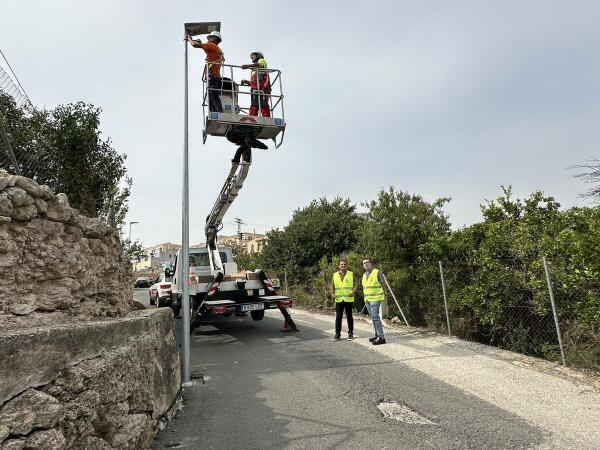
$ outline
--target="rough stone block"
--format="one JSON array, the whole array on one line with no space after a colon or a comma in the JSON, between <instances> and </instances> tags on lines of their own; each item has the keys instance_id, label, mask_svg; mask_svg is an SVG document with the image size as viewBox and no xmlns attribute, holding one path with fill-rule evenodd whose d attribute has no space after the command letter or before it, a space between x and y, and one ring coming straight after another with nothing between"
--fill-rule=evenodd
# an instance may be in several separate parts
<instances>
[{"instance_id":1,"label":"rough stone block","mask_svg":"<svg viewBox=\"0 0 600 450\"><path fill-rule=\"evenodd\" d=\"M1 448L1 450L21 450L25 448L25 441L20 439L11 439L4 442Z\"/></svg>"},{"instance_id":2,"label":"rough stone block","mask_svg":"<svg viewBox=\"0 0 600 450\"><path fill-rule=\"evenodd\" d=\"M47 211L48 207L47 202L40 198L36 198L35 201L35 205L38 212L38 213L43 214L45 214Z\"/></svg>"},{"instance_id":3,"label":"rough stone block","mask_svg":"<svg viewBox=\"0 0 600 450\"><path fill-rule=\"evenodd\" d=\"M29 389L10 401L0 409L0 423L9 428L11 435L26 435L34 429L45 429L54 427L58 422L62 420L64 414L63 407L55 398L37 390L33 389Z\"/></svg>"},{"instance_id":4,"label":"rough stone block","mask_svg":"<svg viewBox=\"0 0 600 450\"><path fill-rule=\"evenodd\" d=\"M18 303L16 304L12 304L9 309L9 311L13 314L20 316L28 315L30 314L36 309L35 306L27 304Z\"/></svg>"},{"instance_id":5,"label":"rough stone block","mask_svg":"<svg viewBox=\"0 0 600 450\"><path fill-rule=\"evenodd\" d=\"M42 191L42 198L47 201L55 199L56 197L51 188L46 185L45 185L40 186L40 187Z\"/></svg>"},{"instance_id":6,"label":"rough stone block","mask_svg":"<svg viewBox=\"0 0 600 450\"><path fill-rule=\"evenodd\" d=\"M18 187L10 187L5 190L5 192L11 200L13 207L17 207L24 206L28 200L26 192L22 189Z\"/></svg>"},{"instance_id":7,"label":"rough stone block","mask_svg":"<svg viewBox=\"0 0 600 450\"><path fill-rule=\"evenodd\" d=\"M2 192L1 194L0 192L0 216L7 216L7 217L11 216L13 209L14 208L10 199L7 193L6 192Z\"/></svg>"},{"instance_id":8,"label":"rough stone block","mask_svg":"<svg viewBox=\"0 0 600 450\"><path fill-rule=\"evenodd\" d=\"M45 430L37 431L28 436L25 442L25 448L28 450L61 450L65 448L67 443L66 439L62 432L56 429L52 429L50 430Z\"/></svg>"},{"instance_id":9,"label":"rough stone block","mask_svg":"<svg viewBox=\"0 0 600 450\"><path fill-rule=\"evenodd\" d=\"M37 216L37 210L34 204L30 204L23 206L14 208L11 214L12 219L19 221L29 221Z\"/></svg>"},{"instance_id":10,"label":"rough stone block","mask_svg":"<svg viewBox=\"0 0 600 450\"><path fill-rule=\"evenodd\" d=\"M19 187L25 191L30 195L35 198L39 198L43 196L43 192L40 186L33 180L26 178L22 176L16 176L15 185Z\"/></svg>"}]
</instances>

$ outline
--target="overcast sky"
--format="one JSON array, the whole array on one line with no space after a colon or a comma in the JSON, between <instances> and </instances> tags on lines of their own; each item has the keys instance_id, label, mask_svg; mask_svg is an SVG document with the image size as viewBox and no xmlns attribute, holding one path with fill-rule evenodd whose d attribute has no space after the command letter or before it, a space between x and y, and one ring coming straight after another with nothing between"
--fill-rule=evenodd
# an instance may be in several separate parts
<instances>
[{"instance_id":1,"label":"overcast sky","mask_svg":"<svg viewBox=\"0 0 600 450\"><path fill-rule=\"evenodd\" d=\"M251 50L262 50L271 67L283 70L287 130L284 145L277 150L256 151L247 183L225 218L224 235L233 233L235 216L247 222L246 232L286 226L294 210L321 196L345 196L357 203L374 198L379 190L390 186L431 199L453 197L446 209L454 228L480 220L479 203L499 196L501 185L511 185L520 198L539 188L558 199L564 207L587 204L578 196L588 188L566 168L599 156L600 120L600 1L373 1L369 2L199 1L56 0L48 1L1 0L0 45L35 105L49 107L82 100L103 108L101 130L127 158L128 171L134 182L128 219L141 222L132 228L132 237L148 245L180 239L183 126L184 22L221 20L224 52L228 63L244 64ZM203 223L224 181L235 147L222 138L210 138L204 146L201 139L200 75L204 58L202 50L190 48L190 124L191 242L204 241Z\"/></svg>"}]
</instances>

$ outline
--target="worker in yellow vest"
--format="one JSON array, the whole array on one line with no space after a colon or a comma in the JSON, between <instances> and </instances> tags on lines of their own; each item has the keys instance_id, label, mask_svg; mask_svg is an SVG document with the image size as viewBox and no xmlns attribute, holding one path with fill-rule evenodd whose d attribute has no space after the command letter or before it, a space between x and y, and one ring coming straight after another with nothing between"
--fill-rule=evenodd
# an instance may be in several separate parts
<instances>
[{"instance_id":1,"label":"worker in yellow vest","mask_svg":"<svg viewBox=\"0 0 600 450\"><path fill-rule=\"evenodd\" d=\"M364 258L362 262L365 272L362 278L362 284L365 303L373 323L376 335L368 340L374 345L380 345L386 343L383 329L383 325L379 314L381 303L385 298L383 287L385 280L383 274L377 269L373 268L372 261L368 258Z\"/></svg>"},{"instance_id":2,"label":"worker in yellow vest","mask_svg":"<svg viewBox=\"0 0 600 450\"><path fill-rule=\"evenodd\" d=\"M354 332L353 311L354 297L357 287L354 281L353 273L347 270L347 260L341 259L339 263L339 271L334 273L332 283L333 293L335 300L336 309L335 330L334 341L339 341L341 337L342 319L345 311L348 327L348 340L354 339L353 330Z\"/></svg>"}]
</instances>

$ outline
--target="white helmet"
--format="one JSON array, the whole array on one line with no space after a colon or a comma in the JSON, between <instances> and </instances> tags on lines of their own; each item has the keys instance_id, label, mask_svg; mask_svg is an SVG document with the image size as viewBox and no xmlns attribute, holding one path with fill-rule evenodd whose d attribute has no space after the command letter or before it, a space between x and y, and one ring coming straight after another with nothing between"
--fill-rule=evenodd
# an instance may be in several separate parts
<instances>
[{"instance_id":1,"label":"white helmet","mask_svg":"<svg viewBox=\"0 0 600 450\"><path fill-rule=\"evenodd\" d=\"M219 41L222 41L222 37L219 31L213 31L207 36L209 37L213 36L219 39Z\"/></svg>"}]
</instances>

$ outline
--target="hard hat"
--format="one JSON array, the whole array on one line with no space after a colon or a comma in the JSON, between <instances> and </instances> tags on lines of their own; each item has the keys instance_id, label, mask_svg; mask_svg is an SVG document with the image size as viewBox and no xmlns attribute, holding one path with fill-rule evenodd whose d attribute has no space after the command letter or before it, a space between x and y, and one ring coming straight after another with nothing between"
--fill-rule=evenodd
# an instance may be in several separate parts
<instances>
[{"instance_id":1,"label":"hard hat","mask_svg":"<svg viewBox=\"0 0 600 450\"><path fill-rule=\"evenodd\" d=\"M220 40L218 41L222 41L222 37L219 31L212 31L208 36L208 37L213 36L218 38Z\"/></svg>"}]
</instances>

